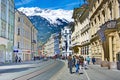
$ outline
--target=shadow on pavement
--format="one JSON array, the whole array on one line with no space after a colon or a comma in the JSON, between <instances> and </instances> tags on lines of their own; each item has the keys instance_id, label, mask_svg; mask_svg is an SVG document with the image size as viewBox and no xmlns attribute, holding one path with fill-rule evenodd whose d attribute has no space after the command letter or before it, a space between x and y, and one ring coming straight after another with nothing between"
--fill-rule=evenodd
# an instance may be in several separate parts
<instances>
[{"instance_id":1,"label":"shadow on pavement","mask_svg":"<svg viewBox=\"0 0 120 80\"><path fill-rule=\"evenodd\" d=\"M16 68L8 69L4 69L0 70L0 73L10 73L19 72L27 70L31 68L36 68L34 67L30 67L26 68Z\"/></svg>"}]
</instances>

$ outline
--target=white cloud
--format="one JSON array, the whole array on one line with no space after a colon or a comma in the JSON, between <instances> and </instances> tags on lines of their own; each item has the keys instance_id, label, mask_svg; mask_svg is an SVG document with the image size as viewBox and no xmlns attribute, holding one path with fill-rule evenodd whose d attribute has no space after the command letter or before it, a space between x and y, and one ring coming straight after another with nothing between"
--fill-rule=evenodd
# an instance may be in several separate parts
<instances>
[{"instance_id":1,"label":"white cloud","mask_svg":"<svg viewBox=\"0 0 120 80\"><path fill-rule=\"evenodd\" d=\"M16 6L20 6L28 3L34 0L20 0L19 2L15 3Z\"/></svg>"},{"instance_id":2,"label":"white cloud","mask_svg":"<svg viewBox=\"0 0 120 80\"><path fill-rule=\"evenodd\" d=\"M45 9L41 9L37 7L26 8L22 7L17 10L24 12L22 13L24 13L28 16L32 16L36 15L41 16L45 18L51 22L53 24L58 23L56 19L59 19L57 18L62 19L65 21L66 20L70 22L74 20L72 18L73 10L67 10L59 9L55 10Z\"/></svg>"}]
</instances>

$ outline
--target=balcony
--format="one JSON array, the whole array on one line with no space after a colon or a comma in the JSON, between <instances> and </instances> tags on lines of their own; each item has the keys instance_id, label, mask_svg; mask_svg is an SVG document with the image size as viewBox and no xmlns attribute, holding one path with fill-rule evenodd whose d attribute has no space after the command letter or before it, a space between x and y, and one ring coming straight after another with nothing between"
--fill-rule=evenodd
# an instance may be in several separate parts
<instances>
[{"instance_id":1,"label":"balcony","mask_svg":"<svg viewBox=\"0 0 120 80\"><path fill-rule=\"evenodd\" d=\"M100 38L102 42L106 40L106 38L105 34L108 34L117 30L116 21L117 20L112 20L105 22L101 27L100 25L100 30L97 31L97 33Z\"/></svg>"},{"instance_id":2,"label":"balcony","mask_svg":"<svg viewBox=\"0 0 120 80\"><path fill-rule=\"evenodd\" d=\"M82 34L89 29L91 28L89 27L91 26L87 25L85 27L81 29L81 34Z\"/></svg>"},{"instance_id":3,"label":"balcony","mask_svg":"<svg viewBox=\"0 0 120 80\"><path fill-rule=\"evenodd\" d=\"M90 44L90 40L85 40L87 41L83 41L81 44L82 46Z\"/></svg>"},{"instance_id":4,"label":"balcony","mask_svg":"<svg viewBox=\"0 0 120 80\"><path fill-rule=\"evenodd\" d=\"M32 43L35 44L36 44L36 40L32 40Z\"/></svg>"}]
</instances>

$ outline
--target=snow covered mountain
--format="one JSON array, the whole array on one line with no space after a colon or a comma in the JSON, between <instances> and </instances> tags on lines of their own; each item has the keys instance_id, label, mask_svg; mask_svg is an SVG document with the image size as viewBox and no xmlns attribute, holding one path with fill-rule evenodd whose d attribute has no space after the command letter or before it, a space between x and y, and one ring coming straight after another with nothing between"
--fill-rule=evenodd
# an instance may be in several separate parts
<instances>
[{"instance_id":1,"label":"snow covered mountain","mask_svg":"<svg viewBox=\"0 0 120 80\"><path fill-rule=\"evenodd\" d=\"M49 38L51 34L58 32L60 32L62 27L66 26L71 22L73 22L72 16L73 10L65 10L61 9L55 10L45 9L41 9L37 7L25 8L22 7L17 10L21 11L29 17L32 22L38 30L38 41L42 41L43 43Z\"/></svg>"},{"instance_id":2,"label":"snow covered mountain","mask_svg":"<svg viewBox=\"0 0 120 80\"><path fill-rule=\"evenodd\" d=\"M56 24L59 22L57 20L58 18L62 20L68 22L66 21L70 22L73 21L72 16L73 10L65 10L61 9L55 10L45 9L41 9L37 7L27 8L22 7L17 10L24 12L22 13L24 13L28 16L39 16L43 17L48 20L51 24Z\"/></svg>"}]
</instances>

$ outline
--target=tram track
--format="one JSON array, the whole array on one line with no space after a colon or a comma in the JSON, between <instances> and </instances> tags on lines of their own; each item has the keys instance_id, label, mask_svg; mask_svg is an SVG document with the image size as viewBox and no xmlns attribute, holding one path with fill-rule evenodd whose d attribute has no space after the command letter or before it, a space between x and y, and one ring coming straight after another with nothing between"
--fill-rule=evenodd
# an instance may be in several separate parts
<instances>
[{"instance_id":1,"label":"tram track","mask_svg":"<svg viewBox=\"0 0 120 80\"><path fill-rule=\"evenodd\" d=\"M35 77L40 75L40 74L44 73L56 65L57 65L57 62L52 63L54 64L48 66L47 64L44 68L36 70L33 72L28 73L24 75L17 77L11 80L29 80Z\"/></svg>"}]
</instances>

